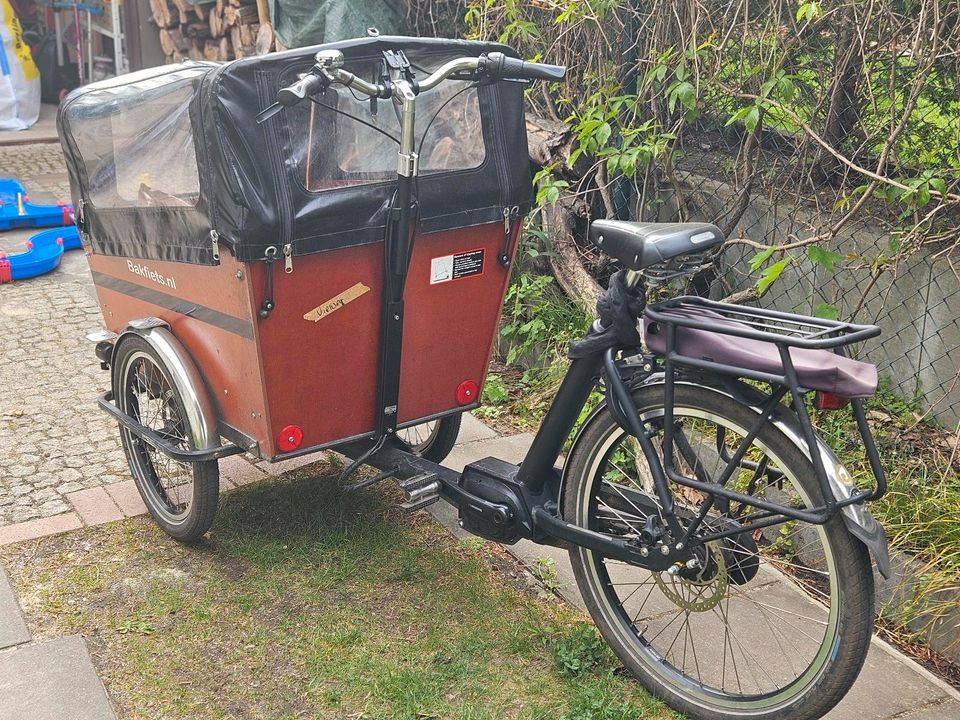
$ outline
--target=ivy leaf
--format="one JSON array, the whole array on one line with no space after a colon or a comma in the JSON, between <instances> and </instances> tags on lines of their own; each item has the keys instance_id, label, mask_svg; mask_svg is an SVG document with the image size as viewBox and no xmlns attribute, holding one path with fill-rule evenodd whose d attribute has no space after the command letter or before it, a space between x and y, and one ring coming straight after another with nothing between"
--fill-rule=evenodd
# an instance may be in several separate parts
<instances>
[{"instance_id":1,"label":"ivy leaf","mask_svg":"<svg viewBox=\"0 0 960 720\"><path fill-rule=\"evenodd\" d=\"M835 305L828 303L821 303L815 307L813 313L815 317L831 320L838 320L839 314L837 307Z\"/></svg>"},{"instance_id":2,"label":"ivy leaf","mask_svg":"<svg viewBox=\"0 0 960 720\"><path fill-rule=\"evenodd\" d=\"M757 253L750 259L750 268L751 272L754 272L768 260L772 255L775 249L774 247L769 247Z\"/></svg>"},{"instance_id":3,"label":"ivy leaf","mask_svg":"<svg viewBox=\"0 0 960 720\"><path fill-rule=\"evenodd\" d=\"M759 295L763 295L773 282L777 280L785 269L793 260L793 256L786 256L786 257L770 266L765 269L757 281L756 286Z\"/></svg>"},{"instance_id":4,"label":"ivy leaf","mask_svg":"<svg viewBox=\"0 0 960 720\"><path fill-rule=\"evenodd\" d=\"M841 255L832 251L825 249L815 245L810 245L807 249L807 257L814 263L823 267L829 272L835 272L837 265L844 259Z\"/></svg>"}]
</instances>

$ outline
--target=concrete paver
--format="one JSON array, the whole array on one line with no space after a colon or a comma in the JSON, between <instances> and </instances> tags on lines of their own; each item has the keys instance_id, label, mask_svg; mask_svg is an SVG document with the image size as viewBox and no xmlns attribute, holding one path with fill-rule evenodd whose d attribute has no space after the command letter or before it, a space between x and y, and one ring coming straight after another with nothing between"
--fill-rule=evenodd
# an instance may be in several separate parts
<instances>
[{"instance_id":1,"label":"concrete paver","mask_svg":"<svg viewBox=\"0 0 960 720\"><path fill-rule=\"evenodd\" d=\"M275 476L315 463L323 459L323 453L312 453L309 454L272 463L268 461L259 461L255 466L268 475Z\"/></svg>"},{"instance_id":2,"label":"concrete paver","mask_svg":"<svg viewBox=\"0 0 960 720\"><path fill-rule=\"evenodd\" d=\"M240 455L225 457L219 461L219 468L222 490L238 487L252 483L268 477L267 472ZM317 459L314 455L313 462Z\"/></svg>"},{"instance_id":3,"label":"concrete paver","mask_svg":"<svg viewBox=\"0 0 960 720\"><path fill-rule=\"evenodd\" d=\"M132 517L146 513L147 509L133 480L126 481L105 486L105 490L109 494L113 501L126 517Z\"/></svg>"},{"instance_id":4,"label":"concrete paver","mask_svg":"<svg viewBox=\"0 0 960 720\"><path fill-rule=\"evenodd\" d=\"M84 640L79 636L69 636L52 640L31 644L0 652L0 720L65 720L116 720L105 691L89 657Z\"/></svg>"},{"instance_id":5,"label":"concrete paver","mask_svg":"<svg viewBox=\"0 0 960 720\"><path fill-rule=\"evenodd\" d=\"M125 516L103 487L96 487L67 494L66 498L71 504L85 525L96 525L121 519Z\"/></svg>"},{"instance_id":6,"label":"concrete paver","mask_svg":"<svg viewBox=\"0 0 960 720\"><path fill-rule=\"evenodd\" d=\"M468 413L464 413L461 417L461 424L460 431L458 435L458 445L461 445L482 440L491 440L499 436L497 433L479 419Z\"/></svg>"},{"instance_id":7,"label":"concrete paver","mask_svg":"<svg viewBox=\"0 0 960 720\"><path fill-rule=\"evenodd\" d=\"M0 527L0 546L33 539L81 528L83 524L76 512L68 512L49 517L39 518L12 525Z\"/></svg>"},{"instance_id":8,"label":"concrete paver","mask_svg":"<svg viewBox=\"0 0 960 720\"><path fill-rule=\"evenodd\" d=\"M4 570L0 566L0 649L6 648L30 641L31 635L26 625L17 601Z\"/></svg>"},{"instance_id":9,"label":"concrete paver","mask_svg":"<svg viewBox=\"0 0 960 720\"><path fill-rule=\"evenodd\" d=\"M898 716L896 720L955 720L960 717L960 701L956 700L948 700L941 702L937 701L927 704L911 712Z\"/></svg>"},{"instance_id":10,"label":"concrete paver","mask_svg":"<svg viewBox=\"0 0 960 720\"><path fill-rule=\"evenodd\" d=\"M3 329L0 355L0 526L66 513L73 509L63 495L128 479L129 475L120 446L116 425L96 407L95 397L109 388L109 374L101 369L84 335L103 326L83 251L76 250L65 253L59 269L41 276L0 286L0 325ZM4 147L0 156L0 175L21 179L33 201L47 203L69 197L69 186L59 144ZM25 250L25 242L37 229L5 231L0 236L0 251L15 253Z\"/></svg>"}]
</instances>

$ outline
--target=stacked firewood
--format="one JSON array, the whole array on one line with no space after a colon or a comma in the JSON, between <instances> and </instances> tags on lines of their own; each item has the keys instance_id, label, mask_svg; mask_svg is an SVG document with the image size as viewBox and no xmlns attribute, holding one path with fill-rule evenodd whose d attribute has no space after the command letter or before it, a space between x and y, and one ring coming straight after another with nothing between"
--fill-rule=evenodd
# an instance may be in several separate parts
<instances>
[{"instance_id":1,"label":"stacked firewood","mask_svg":"<svg viewBox=\"0 0 960 720\"><path fill-rule=\"evenodd\" d=\"M153 21L159 29L160 43L168 63L179 62L185 59L223 61L270 52L276 46L266 0L214 0L194 5L184 0L149 0Z\"/></svg>"}]
</instances>

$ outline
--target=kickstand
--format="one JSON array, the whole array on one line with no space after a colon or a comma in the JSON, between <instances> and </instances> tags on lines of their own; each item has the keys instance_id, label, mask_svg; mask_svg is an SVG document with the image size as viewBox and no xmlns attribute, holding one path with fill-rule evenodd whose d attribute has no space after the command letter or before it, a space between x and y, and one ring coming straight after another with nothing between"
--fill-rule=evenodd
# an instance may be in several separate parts
<instances>
[{"instance_id":1,"label":"kickstand","mask_svg":"<svg viewBox=\"0 0 960 720\"><path fill-rule=\"evenodd\" d=\"M366 461L383 447L387 438L387 435L382 435L377 442L361 455L355 459L342 471L337 480L338 484L344 485L344 490L348 492L353 492L369 486L393 474L393 470L371 478L361 480L354 483L345 483Z\"/></svg>"}]
</instances>

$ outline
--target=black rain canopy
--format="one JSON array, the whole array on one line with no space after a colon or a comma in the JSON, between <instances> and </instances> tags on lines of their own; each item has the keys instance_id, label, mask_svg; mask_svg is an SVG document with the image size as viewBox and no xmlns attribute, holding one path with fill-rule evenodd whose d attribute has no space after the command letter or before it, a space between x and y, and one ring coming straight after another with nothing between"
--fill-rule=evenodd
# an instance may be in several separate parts
<instances>
[{"instance_id":1,"label":"black rain canopy","mask_svg":"<svg viewBox=\"0 0 960 720\"><path fill-rule=\"evenodd\" d=\"M255 116L273 103L277 91L311 67L316 51L332 47L344 52L347 70L372 81L380 79L384 50L404 50L417 77L423 77L450 59L495 51L516 54L498 43L379 36L292 50L225 63L190 62L149 69L89 85L72 92L60 107L58 123L79 227L98 254L215 265L214 240L243 261L265 258L267 248L289 246L295 256L384 240L397 172L398 111L392 101L361 99L342 86L333 86L313 101L287 108L258 124ZM523 110L523 85L515 82L482 83L451 79L418 97L416 129L421 171L417 184L419 232L430 233L503 220L504 208L528 209L531 189Z\"/></svg>"}]
</instances>

